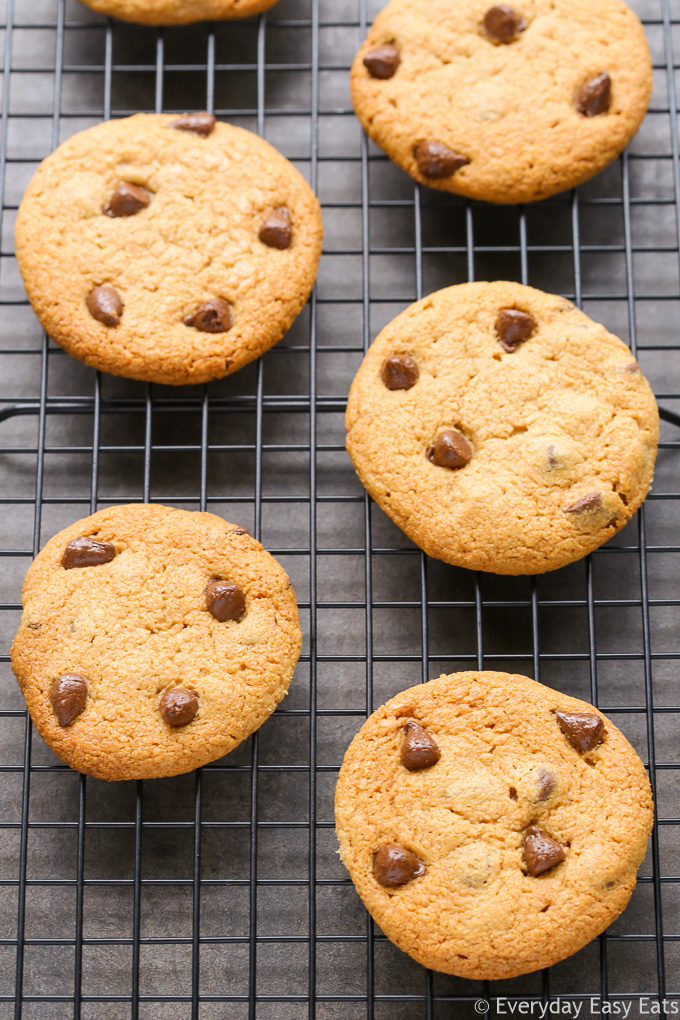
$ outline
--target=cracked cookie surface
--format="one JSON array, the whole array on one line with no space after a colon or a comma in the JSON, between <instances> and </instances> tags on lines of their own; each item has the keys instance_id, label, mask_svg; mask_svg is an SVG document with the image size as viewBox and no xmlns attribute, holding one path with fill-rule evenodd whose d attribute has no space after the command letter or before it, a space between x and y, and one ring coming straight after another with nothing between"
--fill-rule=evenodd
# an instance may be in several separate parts
<instances>
[{"instance_id":1,"label":"cracked cookie surface","mask_svg":"<svg viewBox=\"0 0 680 1020\"><path fill-rule=\"evenodd\" d=\"M289 578L277 562L247 531L208 513L183 511L151 503L109 507L68 527L48 541L28 571L22 591L23 615L11 652L12 665L35 726L53 751L73 768L105 780L164 777L189 771L228 753L265 721L286 693L299 656L301 637L296 600Z\"/></svg>"},{"instance_id":2,"label":"cracked cookie surface","mask_svg":"<svg viewBox=\"0 0 680 1020\"><path fill-rule=\"evenodd\" d=\"M503 979L549 966L577 951L608 926L628 904L651 830L653 809L647 773L633 748L614 725L591 706L521 676L492 672L466 672L438 678L400 693L372 714L352 742L341 767L335 798L336 824L341 856L367 909L388 937L425 967L474 979ZM605 723L594 746L584 753L574 746L555 719L557 711L597 719ZM414 721L436 742L440 755L414 772L403 764L403 746Z\"/></svg>"},{"instance_id":3,"label":"cracked cookie surface","mask_svg":"<svg viewBox=\"0 0 680 1020\"><path fill-rule=\"evenodd\" d=\"M660 426L655 397L627 346L564 299L512 282L462 284L434 293L403 311L373 342L352 383L346 415L347 448L362 483L384 511L429 555L459 566L505 574L533 574L555 569L585 556L623 527L642 504L651 483Z\"/></svg>"},{"instance_id":4,"label":"cracked cookie surface","mask_svg":"<svg viewBox=\"0 0 680 1020\"><path fill-rule=\"evenodd\" d=\"M155 25L180 25L200 21L239 18L243 18L266 11L275 4L277 0L82 0L86 5L95 10L130 22Z\"/></svg>"},{"instance_id":5,"label":"cracked cookie surface","mask_svg":"<svg viewBox=\"0 0 680 1020\"><path fill-rule=\"evenodd\" d=\"M652 63L642 24L630 8L620 0L523 0L509 7L476 0L391 0L377 17L352 66L351 85L354 107L367 133L403 169L422 184L493 202L530 202L581 184L615 159L636 132L647 110L652 88Z\"/></svg>"},{"instance_id":6,"label":"cracked cookie surface","mask_svg":"<svg viewBox=\"0 0 680 1020\"><path fill-rule=\"evenodd\" d=\"M104 372L167 384L201 383L233 373L277 343L302 309L314 283L321 248L322 228L319 204L308 184L292 164L269 144L249 131L216 121L209 114L172 115L139 114L126 119L106 122L73 136L43 161L28 187L18 212L16 230L17 258L29 299L46 332L73 356ZM270 223L280 224L274 238L263 229ZM287 210L286 230L281 228L281 209Z\"/></svg>"}]
</instances>

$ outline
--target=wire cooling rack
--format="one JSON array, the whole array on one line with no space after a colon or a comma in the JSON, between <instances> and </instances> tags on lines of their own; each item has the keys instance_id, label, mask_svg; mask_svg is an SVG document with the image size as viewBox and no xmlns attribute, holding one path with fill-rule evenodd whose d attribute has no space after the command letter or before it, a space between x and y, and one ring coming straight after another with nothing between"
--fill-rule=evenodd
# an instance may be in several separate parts
<instances>
[{"instance_id":1,"label":"wire cooling rack","mask_svg":"<svg viewBox=\"0 0 680 1020\"><path fill-rule=\"evenodd\" d=\"M677 661L680 654L678 433L664 423L654 490L637 518L603 549L573 567L535 579L475 575L428 560L367 500L344 451L343 411L350 380L375 333L411 300L441 286L470 279L512 278L566 295L631 343L668 416L680 410L679 150L674 49L680 32L680 0L636 0L655 58L655 90L651 111L630 149L615 165L578 191L529 207L491 208L418 188L364 139L349 103L348 65L379 5L360 0L283 0L261 19L158 31L106 20L71 0L6 0L0 133L2 213L0 264L0 600L0 1018L78 1019L395 1018L472 1017L480 997L502 1012L498 997L541 1004L558 997L595 1017L606 999L630 1003L631 1016L648 1015L663 998L677 997L680 900ZM600 705L628 735L648 765L660 817L629 908L604 936L553 970L490 986L428 973L394 948L369 921L336 855L331 798L345 747L369 711L402 688L446 671L477 667L517 670ZM40 331L25 298L13 254L13 219L22 193L39 160L67 136L100 120L138 111L203 109L264 134L303 170L324 204L325 247L316 291L290 334L259 363L207 388L168 389L97 375L61 353ZM186 777L141 783L104 784L63 767L31 730L9 664L9 648L20 614L20 584L33 555L54 531L104 505L142 499L213 511L250 528L283 563L296 585L305 633L304 651L289 697L261 731L229 757Z\"/></svg>"}]
</instances>

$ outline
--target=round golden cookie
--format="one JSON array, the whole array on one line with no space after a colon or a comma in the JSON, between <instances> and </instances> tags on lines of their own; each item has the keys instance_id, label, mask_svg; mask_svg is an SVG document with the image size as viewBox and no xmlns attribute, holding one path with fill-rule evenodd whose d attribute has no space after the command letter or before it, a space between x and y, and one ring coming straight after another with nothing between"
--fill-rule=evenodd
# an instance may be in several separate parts
<instances>
[{"instance_id":1,"label":"round golden cookie","mask_svg":"<svg viewBox=\"0 0 680 1020\"><path fill-rule=\"evenodd\" d=\"M519 0L512 4L493 5L487 0L391 0L377 17L351 68L351 85L354 107L368 135L417 181L439 189L493 202L528 202L582 184L616 158L637 131L647 109L652 89L652 65L644 30L636 15L620 0Z\"/></svg>"},{"instance_id":2,"label":"round golden cookie","mask_svg":"<svg viewBox=\"0 0 680 1020\"><path fill-rule=\"evenodd\" d=\"M248 532L212 514L184 511L148 503L107 508L66 528L48 542L29 569L21 594L24 610L10 658L34 725L54 752L74 769L108 781L161 777L188 772L231 751L268 718L287 691L300 652L301 637L296 600L290 580L278 563Z\"/></svg>"},{"instance_id":3,"label":"round golden cookie","mask_svg":"<svg viewBox=\"0 0 680 1020\"><path fill-rule=\"evenodd\" d=\"M352 741L340 772L334 805L341 857L368 911L389 938L420 963L436 970L473 979L504 979L552 965L578 950L606 928L628 904L652 826L653 809L649 783L642 762L620 731L593 707L521 676L492 672L465 672L439 678L404 691L373 713Z\"/></svg>"},{"instance_id":4,"label":"round golden cookie","mask_svg":"<svg viewBox=\"0 0 680 1020\"><path fill-rule=\"evenodd\" d=\"M136 23L156 25L169 25L186 24L199 21L240 18L260 13L272 7L277 0L82 0L86 5L99 12Z\"/></svg>"},{"instance_id":5,"label":"round golden cookie","mask_svg":"<svg viewBox=\"0 0 680 1020\"><path fill-rule=\"evenodd\" d=\"M249 131L216 121L209 113L182 116L141 114L103 123L71 137L42 163L21 201L16 227L17 258L30 301L46 332L73 356L98 369L118 375L168 384L200 383L229 374L261 355L282 337L304 305L314 283L321 248L322 228L319 203L300 173L269 144Z\"/></svg>"},{"instance_id":6,"label":"round golden cookie","mask_svg":"<svg viewBox=\"0 0 680 1020\"><path fill-rule=\"evenodd\" d=\"M504 574L533 574L555 569L587 555L623 527L642 504L652 481L659 427L656 399L627 346L564 299L512 282L465 284L444 289L410 306L383 330L371 346L352 383L346 415L347 448L360 479L378 505L429 555L458 566Z\"/></svg>"}]
</instances>

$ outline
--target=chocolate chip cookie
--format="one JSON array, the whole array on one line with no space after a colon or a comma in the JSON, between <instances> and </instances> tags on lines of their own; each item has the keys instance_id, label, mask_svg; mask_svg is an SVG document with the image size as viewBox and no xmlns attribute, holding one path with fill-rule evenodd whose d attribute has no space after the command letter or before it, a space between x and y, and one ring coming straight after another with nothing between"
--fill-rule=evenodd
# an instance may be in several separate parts
<instances>
[{"instance_id":1,"label":"chocolate chip cookie","mask_svg":"<svg viewBox=\"0 0 680 1020\"><path fill-rule=\"evenodd\" d=\"M641 761L622 733L595 708L523 677L495 672L467 672L445 676L402 692L373 713L349 746L339 776L334 807L340 854L367 909L389 939L424 966L472 979L504 979L550 966L582 948L618 916L630 899L652 826L653 807L648 779Z\"/></svg>"},{"instance_id":2,"label":"chocolate chip cookie","mask_svg":"<svg viewBox=\"0 0 680 1020\"><path fill-rule=\"evenodd\" d=\"M186 24L199 21L240 18L260 13L272 7L277 0L83 0L91 9L131 22L155 25L173 25Z\"/></svg>"},{"instance_id":3,"label":"chocolate chip cookie","mask_svg":"<svg viewBox=\"0 0 680 1020\"><path fill-rule=\"evenodd\" d=\"M200 383L232 373L265 352L282 337L304 305L314 283L321 248L322 226L318 201L299 172L268 143L246 130L219 122L208 112L180 116L140 114L126 119L106 122L71 137L42 163L21 201L16 228L17 258L29 298L46 332L72 355L97 369L137 379L170 384Z\"/></svg>"},{"instance_id":4,"label":"chocolate chip cookie","mask_svg":"<svg viewBox=\"0 0 680 1020\"><path fill-rule=\"evenodd\" d=\"M524 0L518 3L493 5L485 0L391 0L376 19L352 66L351 87L354 107L367 133L399 166L424 185L479 199L505 203L533 201L581 184L612 162L635 134L647 110L652 88L652 66L645 34L637 17L622 0Z\"/></svg>"},{"instance_id":5,"label":"chocolate chip cookie","mask_svg":"<svg viewBox=\"0 0 680 1020\"><path fill-rule=\"evenodd\" d=\"M163 777L190 771L229 752L264 722L287 692L300 651L301 637L296 600L289 578L273 557L245 531L212 514L178 510L148 503L107 508L66 528L47 543L28 571L22 591L23 615L10 658L34 725L55 753L76 770L107 780Z\"/></svg>"},{"instance_id":6,"label":"chocolate chip cookie","mask_svg":"<svg viewBox=\"0 0 680 1020\"><path fill-rule=\"evenodd\" d=\"M654 395L627 346L564 299L510 282L465 284L444 289L410 306L380 333L365 357L351 387L346 417L348 450L361 481L382 509L429 555L455 565L503 574L534 574L564 566L594 550L624 526L643 502L651 484L660 425Z\"/></svg>"}]
</instances>

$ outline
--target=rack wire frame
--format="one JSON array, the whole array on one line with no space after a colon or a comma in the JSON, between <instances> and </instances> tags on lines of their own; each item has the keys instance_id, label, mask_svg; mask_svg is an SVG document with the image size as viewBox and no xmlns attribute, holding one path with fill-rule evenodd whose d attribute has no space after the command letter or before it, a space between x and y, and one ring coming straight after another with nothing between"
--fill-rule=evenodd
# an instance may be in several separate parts
<instances>
[{"instance_id":1,"label":"rack wire frame","mask_svg":"<svg viewBox=\"0 0 680 1020\"><path fill-rule=\"evenodd\" d=\"M679 767L671 679L680 648L672 642L678 606L673 557L677 555L677 440L671 425L662 434L659 481L636 520L615 541L555 579L485 579L430 562L382 518L341 460L345 388L323 389L349 377L381 324L444 276L451 283L512 263L508 275L528 284L542 280L541 260L566 256L571 282L560 289L580 306L621 311L620 327L655 384L666 422L678 425L675 307L680 302L680 150L674 45L680 24L679 0L641 0L637 4L653 45L657 90L648 119L662 127L625 153L600 182L543 204L501 211L414 188L362 136L347 153L336 152L327 127L354 118L350 105L327 87L348 74L348 59L378 7L364 0L284 0L254 22L187 30L128 29L81 8L74 0L6 0L3 87L0 111L1 503L7 529L0 552L8 596L0 605L0 760L3 784L17 779L17 797L9 788L0 833L15 840L4 844L1 882L5 981L0 992L0 1017L441 1017L474 1014L477 999L498 1010L500 997L545 1004L557 997L572 1002L631 1002L641 1016L646 998L657 1002L678 998L677 860L672 845L680 820L671 782ZM327 864L333 835L330 796L345 739L388 693L451 668L511 668L581 694L609 712L636 744L648 768L659 815L631 908L632 924L603 934L567 967L497 986L447 979L408 965L352 900L351 882L340 868ZM120 382L77 368L44 336L25 340L27 298L14 285L11 229L18 179L24 180L40 156L14 153L13 123L45 122L47 151L85 120L123 116L138 111L117 100L117 80L152 80L150 109L208 108L220 117L246 122L264 136L276 120L309 148L294 155L320 194L328 226L320 281L307 310L278 349L282 370L273 367L273 353L227 384L180 391ZM137 782L124 811L106 813L108 793L86 776L77 777L45 752L18 700L9 667L9 645L20 609L19 582L63 510L64 521L111 503L144 499L247 516L253 534L291 566L305 623L305 646L296 683L304 698L286 706L237 753L192 775L187 813L159 820L147 810L179 787ZM206 894L246 890L247 905L240 934L205 933ZM185 891L183 933L146 934L147 893ZM263 863L263 841L273 835L306 842L305 870L270 878ZM206 877L207 840L240 833L248 873ZM276 916L286 922L287 900L300 888L306 893L305 915L294 934L262 932L262 898L271 887L277 894ZM92 877L98 834L129 836L126 877ZM216 776L247 783L245 811L206 817L206 787ZM113 890L131 894L131 910L113 936L87 934L93 907L87 903L91 890L104 893L102 912L116 911ZM189 851L168 873L145 871L146 843L157 835L173 842L187 834ZM43 833L74 836L69 852L72 875L52 877L36 838ZM56 934L37 934L33 896L71 895ZM298 512L308 542L270 543L267 520L281 507ZM141 457L141 476L133 487L110 491L105 458ZM636 287L636 271L646 254L672 262L673 285ZM283 819L270 815L270 776L282 776L280 793L294 800L301 783L307 810ZM46 817L43 778L78 784L63 817ZM280 491L272 458L303 458L305 491ZM104 949L110 974L115 949L127 950L121 988L111 991L101 972L89 968L92 950ZM357 175L355 191L337 199L320 179L326 164ZM169 454L173 465L192 465L198 484L182 492L155 468ZM63 101L73 78L97 81L98 109ZM409 615L412 643L405 651L391 650L384 619ZM275 720L302 726L278 762L269 735ZM354 291L334 291L323 274L323 262L346 266ZM184 949L182 973L168 977L152 950ZM252 76L254 102L232 103L236 75ZM182 96L193 102L168 101L166 83L175 74L191 81ZM222 454L248 464L224 484L216 460ZM341 893L340 929L329 927L325 893ZM328 651L344 628L345 613L356 628L350 650ZM278 443L268 424L288 418L303 425ZM590 224L613 211L619 225L591 238ZM639 330L640 308L653 317L662 342L647 342L650 329ZM519 642L509 639L508 622L522 616L528 623ZM217 945L221 962L242 954L227 974L206 953ZM440 236L432 219L454 217L458 228ZM647 162L664 182L657 188L635 168ZM554 643L570 613L580 614L566 641ZM45 105L36 76L48 73L52 105ZM325 759L329 726L339 729L332 762ZM332 947L340 983L333 984L325 952ZM133 423L113 439L106 420ZM358 228L352 244L340 225L346 216ZM360 326L345 343L341 316ZM86 479L69 484L69 472L88 464ZM569 235L555 242L550 233L567 219ZM304 363L304 386L286 386ZM329 578L338 576L342 593L328 596ZM154 970L169 982L166 993L154 985ZM288 748L302 748L304 759L290 763ZM32 514L31 536L21 544L22 527ZM267 39L286 40L283 58ZM397 229L385 232L383 216L397 219ZM342 367L335 375L324 368L331 357ZM328 537L337 519L348 531ZM285 971L298 968L292 992ZM292 79L297 106L281 76ZM232 59L218 59L225 39ZM329 699L329 676L341 693ZM384 288L395 265L397 284Z\"/></svg>"}]
</instances>

